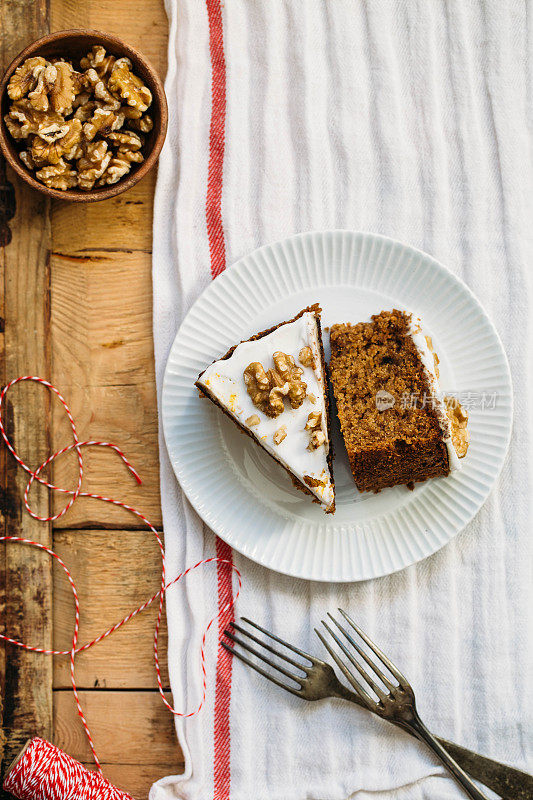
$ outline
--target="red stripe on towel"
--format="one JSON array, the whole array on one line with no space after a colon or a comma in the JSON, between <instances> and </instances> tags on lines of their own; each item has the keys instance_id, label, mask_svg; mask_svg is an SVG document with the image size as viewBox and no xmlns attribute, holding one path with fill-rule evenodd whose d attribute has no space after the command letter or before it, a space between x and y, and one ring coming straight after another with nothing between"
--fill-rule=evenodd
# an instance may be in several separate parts
<instances>
[{"instance_id":1,"label":"red stripe on towel","mask_svg":"<svg viewBox=\"0 0 533 800\"><path fill-rule=\"evenodd\" d=\"M206 0L209 26L209 40L212 76L212 88L208 176L206 202L206 218L212 277L216 278L226 267L225 243L221 209L225 136L226 95L226 68L224 50L221 0ZM231 776L230 771L230 711L232 668L232 656L219 644L217 655L214 717L214 800L229 800ZM225 558L230 563L217 565L217 577L219 620L219 639L233 616L233 609L222 613L232 595L232 552L230 547L217 537L216 542L216 555Z\"/></svg>"},{"instance_id":2,"label":"red stripe on towel","mask_svg":"<svg viewBox=\"0 0 533 800\"><path fill-rule=\"evenodd\" d=\"M209 158L206 206L206 219L210 253L212 278L216 278L225 268L225 246L221 207L224 153L225 143L226 87L226 68L224 52L221 0L206 0L209 24L209 39L212 75L212 94L209 142Z\"/></svg>"},{"instance_id":3,"label":"red stripe on towel","mask_svg":"<svg viewBox=\"0 0 533 800\"><path fill-rule=\"evenodd\" d=\"M214 717L214 796L215 800L229 800L230 794L230 711L232 668L232 655L219 644L217 660L215 702ZM216 551L217 557L227 559L227 563L223 565L218 563L217 575L218 583L218 600L219 612L225 607L232 597L232 551L228 544L217 537L216 542ZM219 627L218 631L220 640L225 629L234 616L232 607L223 614L219 613Z\"/></svg>"}]
</instances>

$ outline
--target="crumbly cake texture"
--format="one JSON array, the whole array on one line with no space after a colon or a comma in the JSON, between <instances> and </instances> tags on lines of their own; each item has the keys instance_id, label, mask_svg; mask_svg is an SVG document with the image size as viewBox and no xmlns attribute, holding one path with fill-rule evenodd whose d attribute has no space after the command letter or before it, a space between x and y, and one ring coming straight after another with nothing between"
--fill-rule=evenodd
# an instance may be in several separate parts
<instances>
[{"instance_id":1,"label":"crumbly cake texture","mask_svg":"<svg viewBox=\"0 0 533 800\"><path fill-rule=\"evenodd\" d=\"M320 316L321 308L317 302L303 309L293 318L281 322L252 336L248 339L234 345L222 356L213 362L211 366L229 360L241 344L255 342L268 336L283 327L302 319L306 314L313 314L316 323L318 352L320 363L320 368L323 378L322 401L324 412L324 426L327 432L327 450L326 459L329 483L333 499L325 509L326 513L335 513L335 489L333 469L333 447L331 435L331 420L328 390L327 369L324 356ZM245 423L249 420L238 419L219 399L203 380L207 369L199 375L195 385L199 391L201 396L209 399L229 418L236 424L241 431L251 437L257 445L263 446L252 429ZM314 502L323 505L313 489L314 479L306 475L302 481L298 478L276 453L262 446L266 452L284 468L296 488L311 497ZM283 425L283 414L279 418L281 428ZM313 405L305 410L312 413ZM299 353L292 353L293 357L297 358ZM309 486L303 481L308 480ZM258 416L262 413L258 410Z\"/></svg>"},{"instance_id":2,"label":"crumbly cake texture","mask_svg":"<svg viewBox=\"0 0 533 800\"><path fill-rule=\"evenodd\" d=\"M413 338L412 316L395 308L373 316L370 322L332 325L330 333L331 349L330 371L341 429L355 483L361 491L376 491L399 484L406 484L412 488L413 483L448 474L455 454L447 445L443 431L443 420L435 403L431 378ZM415 398L427 398L423 402Z\"/></svg>"}]
</instances>

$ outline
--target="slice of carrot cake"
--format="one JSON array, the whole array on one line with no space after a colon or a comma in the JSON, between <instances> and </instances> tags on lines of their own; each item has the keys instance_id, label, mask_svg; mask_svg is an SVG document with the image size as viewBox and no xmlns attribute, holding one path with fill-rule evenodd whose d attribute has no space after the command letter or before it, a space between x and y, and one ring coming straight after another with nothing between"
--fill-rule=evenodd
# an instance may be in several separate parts
<instances>
[{"instance_id":1,"label":"slice of carrot cake","mask_svg":"<svg viewBox=\"0 0 533 800\"><path fill-rule=\"evenodd\" d=\"M287 471L297 487L313 497L329 513L334 512L335 502L328 394L320 322L320 307L316 304L303 310L296 316L237 344L200 374L196 386L246 433Z\"/></svg>"},{"instance_id":2,"label":"slice of carrot cake","mask_svg":"<svg viewBox=\"0 0 533 800\"><path fill-rule=\"evenodd\" d=\"M361 491L376 491L399 484L413 486L414 482L445 475L460 467L459 458L464 456L468 447L467 416L455 400L441 397L438 369L438 357L433 351L431 339L424 335L420 319L397 309L374 315L369 322L333 325L330 332L331 348L330 371L341 429L355 483Z\"/></svg>"}]
</instances>

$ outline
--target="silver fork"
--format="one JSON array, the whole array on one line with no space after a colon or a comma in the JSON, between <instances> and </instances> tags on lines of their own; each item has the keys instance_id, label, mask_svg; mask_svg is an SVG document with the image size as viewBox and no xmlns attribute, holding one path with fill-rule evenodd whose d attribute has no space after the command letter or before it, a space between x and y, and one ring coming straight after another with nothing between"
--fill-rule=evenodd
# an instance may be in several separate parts
<instances>
[{"instance_id":1,"label":"silver fork","mask_svg":"<svg viewBox=\"0 0 533 800\"><path fill-rule=\"evenodd\" d=\"M222 640L222 645L232 654L276 685L305 700L313 701L328 698L338 698L347 700L376 713L377 702L370 705L357 693L353 692L339 681L331 665L307 653L246 618L242 618L242 622L264 635L272 642L278 643L308 663L304 663L290 656L236 622L232 622L232 630L226 630L225 634L231 645ZM495 761L441 738L434 737L438 745L453 755L457 762L488 787L515 800L533 800L533 778L521 771ZM342 671L351 683L355 678L317 630L320 637ZM261 666L244 653L249 653L288 680L282 678ZM417 731L391 718L387 718L416 737L421 738ZM487 799L474 787L478 794L470 796ZM274 661L265 654L265 650L279 660Z\"/></svg>"},{"instance_id":2,"label":"silver fork","mask_svg":"<svg viewBox=\"0 0 533 800\"><path fill-rule=\"evenodd\" d=\"M318 629L315 631L341 671L368 709L412 733L429 747L473 800L488 800L487 795L483 793L424 724L418 714L413 689L405 677L364 632L342 609L338 610L352 630L349 630L330 614L327 614L359 658L357 658L325 620L321 620L323 625L350 663L358 672L357 678ZM366 644L373 654L374 658L366 652L354 638L352 631ZM390 679L385 669L394 679Z\"/></svg>"}]
</instances>

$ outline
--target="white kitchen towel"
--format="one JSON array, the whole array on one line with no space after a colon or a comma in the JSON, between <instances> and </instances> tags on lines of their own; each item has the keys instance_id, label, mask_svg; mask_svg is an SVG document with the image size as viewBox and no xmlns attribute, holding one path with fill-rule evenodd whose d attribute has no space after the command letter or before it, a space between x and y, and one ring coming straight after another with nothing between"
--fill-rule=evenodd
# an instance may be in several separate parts
<instances>
[{"instance_id":1,"label":"white kitchen towel","mask_svg":"<svg viewBox=\"0 0 533 800\"><path fill-rule=\"evenodd\" d=\"M436 555L395 575L350 586L320 585L276 575L233 553L244 582L237 609L306 649L321 652L312 630L324 613L341 605L347 609L401 667L416 689L421 716L433 731L490 756L527 769L531 732L531 648L532 391L531 272L533 268L532 61L531 2L516 0L166 0L170 22L169 65L166 86L170 110L169 133L160 161L154 217L154 334L159 404L166 357L183 315L220 269L257 247L302 231L338 228L379 232L427 251L464 279L482 302L498 329L510 361L515 392L515 419L510 452L493 493L469 526ZM181 797L193 800L337 800L456 798L464 796L421 745L363 711L342 702L305 703L285 693L235 661L231 673L212 636L208 649L208 696L202 713L176 724L186 761L185 775L165 778L152 788L152 800ZM202 694L198 655L203 627L229 588L225 568L209 565L167 596L170 682L177 708L192 711ZM163 519L170 577L203 557L228 554L185 501L170 467L161 430L160 442Z\"/></svg>"}]
</instances>

